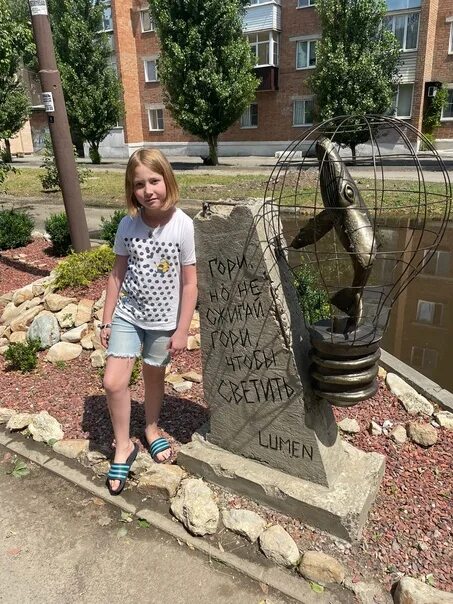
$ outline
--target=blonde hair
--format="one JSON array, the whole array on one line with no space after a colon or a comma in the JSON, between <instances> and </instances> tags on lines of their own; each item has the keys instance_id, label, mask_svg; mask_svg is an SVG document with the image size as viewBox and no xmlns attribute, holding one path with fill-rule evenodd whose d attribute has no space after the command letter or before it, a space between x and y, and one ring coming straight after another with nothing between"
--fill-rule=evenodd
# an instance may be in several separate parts
<instances>
[{"instance_id":1,"label":"blonde hair","mask_svg":"<svg viewBox=\"0 0 453 604\"><path fill-rule=\"evenodd\" d=\"M168 160L162 152L156 149L139 149L130 156L126 169L125 178L125 188L126 202L129 214L133 216L139 211L140 205L136 199L134 192L134 177L136 168L140 165L142 165L162 176L164 180L166 188L166 199L162 209L167 211L179 201L179 188L177 184L173 170Z\"/></svg>"}]
</instances>

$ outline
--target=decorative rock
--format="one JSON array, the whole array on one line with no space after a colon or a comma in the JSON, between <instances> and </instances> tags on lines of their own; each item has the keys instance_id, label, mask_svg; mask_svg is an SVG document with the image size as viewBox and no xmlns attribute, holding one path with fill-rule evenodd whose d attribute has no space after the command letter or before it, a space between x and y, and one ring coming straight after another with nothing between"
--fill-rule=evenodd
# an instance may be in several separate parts
<instances>
[{"instance_id":1,"label":"decorative rock","mask_svg":"<svg viewBox=\"0 0 453 604\"><path fill-rule=\"evenodd\" d=\"M183 380L184 381L173 383L172 386L173 388L176 392L181 393L189 390L192 388L193 384L192 382Z\"/></svg>"},{"instance_id":2,"label":"decorative rock","mask_svg":"<svg viewBox=\"0 0 453 604\"><path fill-rule=\"evenodd\" d=\"M70 303L61 310L55 314L61 328L70 328L74 326L77 313L77 304Z\"/></svg>"},{"instance_id":3,"label":"decorative rock","mask_svg":"<svg viewBox=\"0 0 453 604\"><path fill-rule=\"evenodd\" d=\"M332 557L322 552L309 550L304 553L299 567L299 571L305 578L321 584L330 583L342 583L345 578L345 569L342 564Z\"/></svg>"},{"instance_id":4,"label":"decorative rock","mask_svg":"<svg viewBox=\"0 0 453 604\"><path fill-rule=\"evenodd\" d=\"M133 465L132 472L137 478L146 472L153 469L156 464L157 463L153 461L148 452L144 453L145 452L139 452Z\"/></svg>"},{"instance_id":5,"label":"decorative rock","mask_svg":"<svg viewBox=\"0 0 453 604\"><path fill-rule=\"evenodd\" d=\"M223 511L222 516L223 524L230 530L247 538L250 542L254 543L265 529L266 523L259 515L252 511L239 509L229 509Z\"/></svg>"},{"instance_id":6,"label":"decorative rock","mask_svg":"<svg viewBox=\"0 0 453 604\"><path fill-rule=\"evenodd\" d=\"M300 554L296 544L289 534L280 525L274 525L264 531L259 538L259 545L265 556L277 564L286 567L294 566L299 562Z\"/></svg>"},{"instance_id":7,"label":"decorative rock","mask_svg":"<svg viewBox=\"0 0 453 604\"><path fill-rule=\"evenodd\" d=\"M216 532L219 520L219 510L214 500L212 490L200 479L186 479L182 481L181 486L177 494L173 499L171 503L171 510L175 517L183 523L187 530L196 535L214 534Z\"/></svg>"},{"instance_id":8,"label":"decorative rock","mask_svg":"<svg viewBox=\"0 0 453 604\"><path fill-rule=\"evenodd\" d=\"M23 331L15 331L10 335L9 342L12 343L24 343L27 339L27 332Z\"/></svg>"},{"instance_id":9,"label":"decorative rock","mask_svg":"<svg viewBox=\"0 0 453 604\"><path fill-rule=\"evenodd\" d=\"M191 351L200 349L201 344L200 341L200 336L198 333L197 335L188 337L187 346L187 350Z\"/></svg>"},{"instance_id":10,"label":"decorative rock","mask_svg":"<svg viewBox=\"0 0 453 604\"><path fill-rule=\"evenodd\" d=\"M77 298L71 298L59 295L60 294L48 294L45 298L44 303L46 308L53 312L57 312L63 309L70 304L77 302Z\"/></svg>"},{"instance_id":11,"label":"decorative rock","mask_svg":"<svg viewBox=\"0 0 453 604\"><path fill-rule=\"evenodd\" d=\"M41 343L40 349L45 349L49 348L55 344L60 340L60 328L58 322L53 313L48 311L44 311L35 317L28 331L28 337L31 339L39 339Z\"/></svg>"},{"instance_id":12,"label":"decorative rock","mask_svg":"<svg viewBox=\"0 0 453 604\"><path fill-rule=\"evenodd\" d=\"M438 438L436 429L428 424L417 422L409 422L407 426L407 432L409 437L417 444L424 447L429 447L435 444Z\"/></svg>"},{"instance_id":13,"label":"decorative rock","mask_svg":"<svg viewBox=\"0 0 453 604\"><path fill-rule=\"evenodd\" d=\"M169 374L165 376L165 382L172 384L181 383L185 381L183 377L181 375L177 374Z\"/></svg>"},{"instance_id":14,"label":"decorative rock","mask_svg":"<svg viewBox=\"0 0 453 604\"><path fill-rule=\"evenodd\" d=\"M197 383L201 383L202 381L202 375L194 371L190 371L183 373L181 376L182 378L191 382Z\"/></svg>"},{"instance_id":15,"label":"decorative rock","mask_svg":"<svg viewBox=\"0 0 453 604\"><path fill-rule=\"evenodd\" d=\"M26 331L33 320L41 311L43 307L40 305L33 308L29 308L22 313L11 321L10 326L12 332L17 331Z\"/></svg>"},{"instance_id":16,"label":"decorative rock","mask_svg":"<svg viewBox=\"0 0 453 604\"><path fill-rule=\"evenodd\" d=\"M29 430L34 440L40 442L48 442L52 440L59 440L63 439L64 435L61 425L57 420L46 411L42 411L34 416L28 427Z\"/></svg>"},{"instance_id":17,"label":"decorative rock","mask_svg":"<svg viewBox=\"0 0 453 604\"><path fill-rule=\"evenodd\" d=\"M405 443L407 439L407 435L405 427L401 425L397 425L392 431L390 435L390 438L396 443L401 445Z\"/></svg>"},{"instance_id":18,"label":"decorative rock","mask_svg":"<svg viewBox=\"0 0 453 604\"><path fill-rule=\"evenodd\" d=\"M453 594L439 590L416 579L406 576L401 578L396 588L394 595L394 604L453 604Z\"/></svg>"},{"instance_id":19,"label":"decorative rock","mask_svg":"<svg viewBox=\"0 0 453 604\"><path fill-rule=\"evenodd\" d=\"M16 414L17 412L11 409L7 408L0 408L0 424L4 424L8 422L12 416Z\"/></svg>"},{"instance_id":20,"label":"decorative rock","mask_svg":"<svg viewBox=\"0 0 453 604\"><path fill-rule=\"evenodd\" d=\"M55 363L59 361L67 361L72 360L80 356L82 348L79 344L75 344L66 342L58 342L49 349L47 354L45 360L49 362Z\"/></svg>"},{"instance_id":21,"label":"decorative rock","mask_svg":"<svg viewBox=\"0 0 453 604\"><path fill-rule=\"evenodd\" d=\"M93 310L96 311L97 311L103 308L105 303L106 294L106 290L103 290L103 291L99 299L94 303Z\"/></svg>"},{"instance_id":22,"label":"decorative rock","mask_svg":"<svg viewBox=\"0 0 453 604\"><path fill-rule=\"evenodd\" d=\"M391 392L397 396L407 412L411 415L415 415L419 413L429 416L431 416L434 410L433 406L425 397L421 395L413 388L397 375L392 373L388 373L386 379L386 383Z\"/></svg>"},{"instance_id":23,"label":"decorative rock","mask_svg":"<svg viewBox=\"0 0 453 604\"><path fill-rule=\"evenodd\" d=\"M374 421L372 420L368 428L369 433L374 436L378 436L382 434L382 427Z\"/></svg>"},{"instance_id":24,"label":"decorative rock","mask_svg":"<svg viewBox=\"0 0 453 604\"><path fill-rule=\"evenodd\" d=\"M35 297L31 286L27 286L17 290L13 293L12 301L15 306L18 306L24 302L31 300Z\"/></svg>"},{"instance_id":25,"label":"decorative rock","mask_svg":"<svg viewBox=\"0 0 453 604\"><path fill-rule=\"evenodd\" d=\"M453 428L453 413L452 413L448 411L439 411L434 414L434 416L437 422L440 426L441 427L452 430Z\"/></svg>"},{"instance_id":26,"label":"decorative rock","mask_svg":"<svg viewBox=\"0 0 453 604\"><path fill-rule=\"evenodd\" d=\"M84 323L66 332L61 335L61 341L75 343L79 343L82 338L88 331L88 324Z\"/></svg>"},{"instance_id":27,"label":"decorative rock","mask_svg":"<svg viewBox=\"0 0 453 604\"><path fill-rule=\"evenodd\" d=\"M349 418L345 418L338 423L338 428L343 432L352 434L359 433L360 431L360 426L357 420Z\"/></svg>"},{"instance_id":28,"label":"decorative rock","mask_svg":"<svg viewBox=\"0 0 453 604\"><path fill-rule=\"evenodd\" d=\"M16 413L11 416L6 425L6 429L10 431L18 431L28 427L34 416L33 414L27 413Z\"/></svg>"},{"instance_id":29,"label":"decorative rock","mask_svg":"<svg viewBox=\"0 0 453 604\"><path fill-rule=\"evenodd\" d=\"M380 584L376 582L358 582L354 583L350 580L346 579L344 583L346 588L353 592L360 603L361 604L393 604L393 599L390 593Z\"/></svg>"},{"instance_id":30,"label":"decorative rock","mask_svg":"<svg viewBox=\"0 0 453 604\"><path fill-rule=\"evenodd\" d=\"M5 325L0 325L0 338L2 338L9 328Z\"/></svg>"},{"instance_id":31,"label":"decorative rock","mask_svg":"<svg viewBox=\"0 0 453 604\"><path fill-rule=\"evenodd\" d=\"M148 495L157 490L162 491L169 497L171 498L175 496L185 473L179 466L166 464L153 463L152 467L146 472L141 475L138 484L138 491L144 495Z\"/></svg>"},{"instance_id":32,"label":"decorative rock","mask_svg":"<svg viewBox=\"0 0 453 604\"><path fill-rule=\"evenodd\" d=\"M106 353L105 349L98 349L91 353L90 358L92 367L97 368L101 368L105 366L106 360Z\"/></svg>"},{"instance_id":33,"label":"decorative rock","mask_svg":"<svg viewBox=\"0 0 453 604\"><path fill-rule=\"evenodd\" d=\"M95 350L100 350L105 351L105 349L100 340L100 337L98 333L94 333L92 337L92 342Z\"/></svg>"},{"instance_id":34,"label":"decorative rock","mask_svg":"<svg viewBox=\"0 0 453 604\"><path fill-rule=\"evenodd\" d=\"M12 301L13 293L15 292L8 292L0 296L0 306L5 306L10 302Z\"/></svg>"},{"instance_id":35,"label":"decorative rock","mask_svg":"<svg viewBox=\"0 0 453 604\"><path fill-rule=\"evenodd\" d=\"M24 303L17 307L11 302L6 305L4 309L1 317L0 322L4 323L8 325L11 321L17 317L29 307L29 301L24 302Z\"/></svg>"},{"instance_id":36,"label":"decorative rock","mask_svg":"<svg viewBox=\"0 0 453 604\"><path fill-rule=\"evenodd\" d=\"M92 340L94 333L95 332L87 332L82 338L80 341L80 345L81 344L83 349L87 350L91 350L94 349L94 345Z\"/></svg>"},{"instance_id":37,"label":"decorative rock","mask_svg":"<svg viewBox=\"0 0 453 604\"><path fill-rule=\"evenodd\" d=\"M91 321L92 312L94 304L94 300L86 299L81 299L78 305L76 317L75 322L75 326L77 327L87 323Z\"/></svg>"},{"instance_id":38,"label":"decorative rock","mask_svg":"<svg viewBox=\"0 0 453 604\"><path fill-rule=\"evenodd\" d=\"M378 369L378 377L379 377L384 380L386 379L387 373L387 369L386 371L383 367L379 366Z\"/></svg>"},{"instance_id":39,"label":"decorative rock","mask_svg":"<svg viewBox=\"0 0 453 604\"><path fill-rule=\"evenodd\" d=\"M58 441L54 443L53 448L55 452L64 456L71 459L76 459L80 457L89 450L89 440L85 439L64 439Z\"/></svg>"}]
</instances>

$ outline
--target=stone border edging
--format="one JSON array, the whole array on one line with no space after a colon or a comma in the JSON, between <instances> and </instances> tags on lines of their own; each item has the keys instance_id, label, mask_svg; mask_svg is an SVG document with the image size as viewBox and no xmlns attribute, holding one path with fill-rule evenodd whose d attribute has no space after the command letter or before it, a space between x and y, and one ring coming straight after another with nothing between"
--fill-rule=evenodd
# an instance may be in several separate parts
<instances>
[{"instance_id":1,"label":"stone border edging","mask_svg":"<svg viewBox=\"0 0 453 604\"><path fill-rule=\"evenodd\" d=\"M453 394L394 356L382 349L381 350L381 357L378 364L383 367L386 371L394 373L398 375L403 379L418 392L444 409L453 413Z\"/></svg>"},{"instance_id":2,"label":"stone border edging","mask_svg":"<svg viewBox=\"0 0 453 604\"><path fill-rule=\"evenodd\" d=\"M124 511L146 520L155 528L178 540L217 561L257 582L261 582L302 604L340 604L344 601L339 599L326 587L325 592L321 594L313 592L306 581L301 577L294 577L275 566L268 567L239 557L234 554L221 550L200 538L195 537L186 531L182 525L173 521L155 510L130 503L123 495L113 497L109 495L107 489L99 484L99 479L93 479L86 469L81 466L76 468L56 456L49 454L52 450L46 451L42 445L33 441L28 441L20 435L9 434L0 428L0 444L10 451L27 459L63 478L95 496ZM32 447L27 446L28 442L32 443Z\"/></svg>"}]
</instances>

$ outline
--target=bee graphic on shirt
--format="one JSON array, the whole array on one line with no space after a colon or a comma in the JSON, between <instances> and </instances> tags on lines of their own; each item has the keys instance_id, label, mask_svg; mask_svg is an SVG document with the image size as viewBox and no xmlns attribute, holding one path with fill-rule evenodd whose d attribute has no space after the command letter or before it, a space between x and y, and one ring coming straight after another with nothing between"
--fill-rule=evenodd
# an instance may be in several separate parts
<instances>
[{"instance_id":1,"label":"bee graphic on shirt","mask_svg":"<svg viewBox=\"0 0 453 604\"><path fill-rule=\"evenodd\" d=\"M169 271L171 266L171 264L166 258L162 258L160 262L156 265L156 269L159 274L163 275Z\"/></svg>"}]
</instances>

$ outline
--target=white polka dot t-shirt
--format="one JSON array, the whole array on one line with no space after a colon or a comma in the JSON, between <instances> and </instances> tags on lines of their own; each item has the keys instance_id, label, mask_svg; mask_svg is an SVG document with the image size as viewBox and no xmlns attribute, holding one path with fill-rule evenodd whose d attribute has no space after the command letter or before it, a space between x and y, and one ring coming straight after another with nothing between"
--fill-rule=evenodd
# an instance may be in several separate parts
<instances>
[{"instance_id":1,"label":"white polka dot t-shirt","mask_svg":"<svg viewBox=\"0 0 453 604\"><path fill-rule=\"evenodd\" d=\"M127 269L115 312L119 316L144 329L157 330L171 330L176 328L178 319L181 285L181 266L195 263L194 229L192 219L177 207L172 217L166 224L153 228L146 225L139 214L134 217L126 216L120 222L115 240L114 251L117 255L129 256Z\"/></svg>"}]
</instances>

